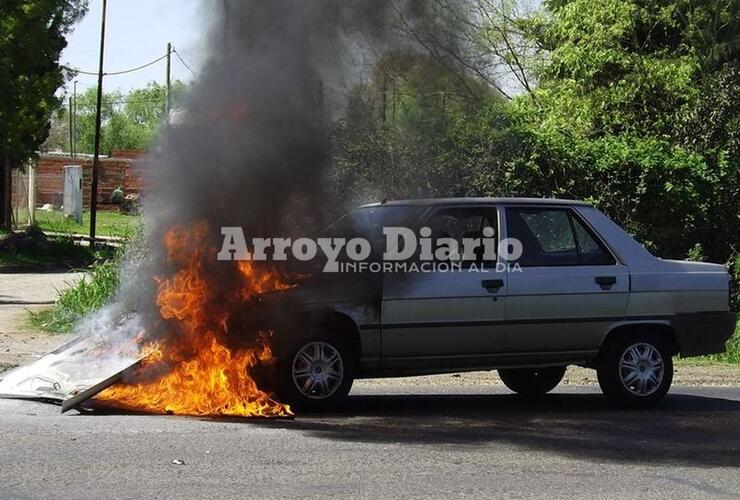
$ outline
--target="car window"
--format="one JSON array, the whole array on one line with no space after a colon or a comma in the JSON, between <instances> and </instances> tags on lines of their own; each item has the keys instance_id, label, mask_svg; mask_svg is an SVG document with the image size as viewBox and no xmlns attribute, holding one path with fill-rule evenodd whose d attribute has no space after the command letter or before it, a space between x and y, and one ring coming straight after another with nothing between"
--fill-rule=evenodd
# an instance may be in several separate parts
<instances>
[{"instance_id":1,"label":"car window","mask_svg":"<svg viewBox=\"0 0 740 500\"><path fill-rule=\"evenodd\" d=\"M603 245L584 224L579 218L572 216L573 223L580 254L581 261L582 265L590 265L594 266L603 265L616 265L615 259Z\"/></svg>"},{"instance_id":2,"label":"car window","mask_svg":"<svg viewBox=\"0 0 740 500\"><path fill-rule=\"evenodd\" d=\"M580 265L578 250L567 210L551 209L509 208L507 212L508 237L517 239L522 243L523 255L517 262L522 266L551 266Z\"/></svg>"},{"instance_id":3,"label":"car window","mask_svg":"<svg viewBox=\"0 0 740 500\"><path fill-rule=\"evenodd\" d=\"M523 254L517 262L523 267L546 266L609 265L617 264L612 256L580 219L570 209L544 208L507 208L507 216L508 238L516 238L522 243Z\"/></svg>"},{"instance_id":4,"label":"car window","mask_svg":"<svg viewBox=\"0 0 740 500\"><path fill-rule=\"evenodd\" d=\"M451 238L457 241L460 249L460 254L451 259L440 259L444 261L461 261L465 260L483 262L483 247L478 248L474 251L474 255L464 256L464 239L481 239L485 228L492 227L498 236L498 226L495 208L475 207L469 208L454 208L436 210L422 226L431 228L432 232L431 238L435 244L441 239ZM462 257L470 257L465 259Z\"/></svg>"}]
</instances>

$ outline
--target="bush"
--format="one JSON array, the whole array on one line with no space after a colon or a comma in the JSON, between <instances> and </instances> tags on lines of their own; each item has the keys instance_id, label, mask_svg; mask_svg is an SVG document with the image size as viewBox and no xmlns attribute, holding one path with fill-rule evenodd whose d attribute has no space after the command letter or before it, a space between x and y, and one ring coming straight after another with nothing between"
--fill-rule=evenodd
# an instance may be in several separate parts
<instances>
[{"instance_id":1,"label":"bush","mask_svg":"<svg viewBox=\"0 0 740 500\"><path fill-rule=\"evenodd\" d=\"M697 358L689 358L688 361L690 362L697 359L704 362L715 362L736 364L740 364L740 323L738 323L734 334L727 343L727 349L725 353Z\"/></svg>"},{"instance_id":2,"label":"bush","mask_svg":"<svg viewBox=\"0 0 740 500\"><path fill-rule=\"evenodd\" d=\"M122 204L125 198L124 193L122 187L117 187L112 193L111 195L110 202L114 204Z\"/></svg>"},{"instance_id":3,"label":"bush","mask_svg":"<svg viewBox=\"0 0 740 500\"><path fill-rule=\"evenodd\" d=\"M740 324L739 324L734 336L730 340L727 345L727 352L719 356L719 360L726 362L740 364Z\"/></svg>"},{"instance_id":4,"label":"bush","mask_svg":"<svg viewBox=\"0 0 740 500\"><path fill-rule=\"evenodd\" d=\"M42 230L35 226L31 226L22 232L11 233L0 237L0 267L43 267L47 266L56 267L83 267L87 266L95 261L95 253L91 248L78 245L72 238L60 237L48 238Z\"/></svg>"},{"instance_id":5,"label":"bush","mask_svg":"<svg viewBox=\"0 0 740 500\"><path fill-rule=\"evenodd\" d=\"M48 333L60 334L70 332L76 323L88 314L101 308L108 302L115 292L118 286L118 271L120 254L114 258L94 264L89 274L82 279L76 286L61 293L53 309L36 313L31 313L31 321L32 325Z\"/></svg>"},{"instance_id":6,"label":"bush","mask_svg":"<svg viewBox=\"0 0 740 500\"><path fill-rule=\"evenodd\" d=\"M733 292L731 296L731 308L736 311L740 310L740 253L734 255L729 264L729 272L732 277Z\"/></svg>"}]
</instances>

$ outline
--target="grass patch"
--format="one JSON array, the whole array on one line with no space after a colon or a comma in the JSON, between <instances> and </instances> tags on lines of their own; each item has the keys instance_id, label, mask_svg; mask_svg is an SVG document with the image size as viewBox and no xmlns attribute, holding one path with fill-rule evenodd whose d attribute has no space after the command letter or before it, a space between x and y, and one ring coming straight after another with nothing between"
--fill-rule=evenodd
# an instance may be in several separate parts
<instances>
[{"instance_id":1,"label":"grass patch","mask_svg":"<svg viewBox=\"0 0 740 500\"><path fill-rule=\"evenodd\" d=\"M44 332L54 334L61 334L70 332L80 320L108 304L118 289L120 267L125 256L131 251L138 252L143 260L146 250L142 243L143 239L142 232L138 231L127 239L124 244L113 252L106 255L98 254L99 259L92 266L90 270L76 286L60 293L55 306L51 309L35 313L30 313L30 325Z\"/></svg>"},{"instance_id":2,"label":"grass patch","mask_svg":"<svg viewBox=\"0 0 740 500\"><path fill-rule=\"evenodd\" d=\"M92 266L90 273L83 278L76 286L61 293L53 309L30 314L30 322L33 327L45 332L55 334L61 334L70 332L76 323L88 314L101 308L108 302L118 287L118 269L122 252L113 258L98 262Z\"/></svg>"},{"instance_id":3,"label":"grass patch","mask_svg":"<svg viewBox=\"0 0 740 500\"><path fill-rule=\"evenodd\" d=\"M83 223L79 224L73 220L65 218L64 213L57 211L48 211L36 210L36 223L43 231L70 234L77 234L88 235L90 231L90 210L83 211ZM96 234L100 236L117 237L127 237L137 232L141 225L141 217L127 215L116 212L109 212L99 211L97 215ZM20 215L19 220L27 220L27 212Z\"/></svg>"},{"instance_id":4,"label":"grass patch","mask_svg":"<svg viewBox=\"0 0 740 500\"><path fill-rule=\"evenodd\" d=\"M78 245L72 240L67 238L49 239L43 247L31 247L20 251L0 250L0 269L4 267L48 267L53 266L74 268L75 267L86 267L102 256L90 247Z\"/></svg>"},{"instance_id":5,"label":"grass patch","mask_svg":"<svg viewBox=\"0 0 740 500\"><path fill-rule=\"evenodd\" d=\"M740 324L739 322L734 335L729 341L727 345L727 352L722 354L709 357L716 361L736 364L740 364Z\"/></svg>"}]
</instances>

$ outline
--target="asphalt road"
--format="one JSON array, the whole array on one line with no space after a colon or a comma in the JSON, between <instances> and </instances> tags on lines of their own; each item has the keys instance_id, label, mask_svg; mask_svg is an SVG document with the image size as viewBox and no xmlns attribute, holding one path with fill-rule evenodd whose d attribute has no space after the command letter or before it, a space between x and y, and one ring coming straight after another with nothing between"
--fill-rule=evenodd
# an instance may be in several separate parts
<instances>
[{"instance_id":1,"label":"asphalt road","mask_svg":"<svg viewBox=\"0 0 740 500\"><path fill-rule=\"evenodd\" d=\"M275 498L338 497L342 498L463 497L633 498L730 497L740 493L740 389L676 388L661 406L651 411L615 411L607 407L593 387L565 389L537 403L527 402L498 388L368 385L359 383L345 409L335 414L301 416L291 421L247 421L105 414L59 414L58 408L33 402L0 401L0 498Z\"/></svg>"}]
</instances>

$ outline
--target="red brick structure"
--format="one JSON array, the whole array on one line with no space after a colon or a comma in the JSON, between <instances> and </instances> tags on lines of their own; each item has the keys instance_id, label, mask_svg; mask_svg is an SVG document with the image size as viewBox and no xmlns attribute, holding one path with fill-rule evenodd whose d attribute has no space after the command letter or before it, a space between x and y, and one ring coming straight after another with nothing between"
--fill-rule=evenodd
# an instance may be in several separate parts
<instances>
[{"instance_id":1,"label":"red brick structure","mask_svg":"<svg viewBox=\"0 0 740 500\"><path fill-rule=\"evenodd\" d=\"M63 193L63 167L70 165L83 165L83 207L88 208L90 203L92 172L92 157L87 156L74 158L62 155L41 155L37 161L37 179L36 194L37 206L50 204ZM135 172L134 164L138 168L142 168L142 164L136 160L145 153L138 151L114 151L110 158L101 158L100 162L98 192L98 204L101 209L110 208L110 198L115 188L122 187L125 195L140 194L141 183Z\"/></svg>"}]
</instances>

